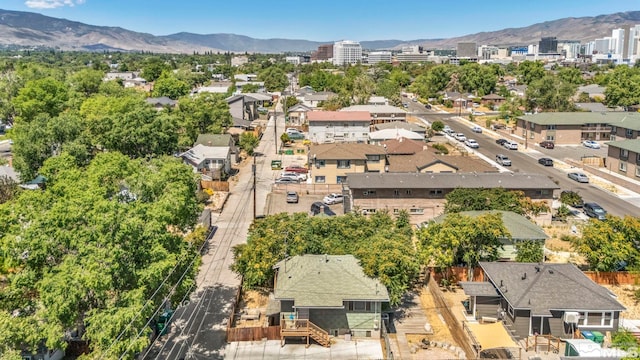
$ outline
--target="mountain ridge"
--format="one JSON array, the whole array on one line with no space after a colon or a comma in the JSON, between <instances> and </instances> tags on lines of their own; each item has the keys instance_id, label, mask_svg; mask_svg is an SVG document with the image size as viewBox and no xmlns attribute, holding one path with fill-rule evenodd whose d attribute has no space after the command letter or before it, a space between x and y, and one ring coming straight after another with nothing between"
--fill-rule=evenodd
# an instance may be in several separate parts
<instances>
[{"instance_id":1,"label":"mountain ridge","mask_svg":"<svg viewBox=\"0 0 640 360\"><path fill-rule=\"evenodd\" d=\"M6 10L0 9L0 45L29 47L34 46L52 47L65 50L100 51L108 50L117 51L141 51L175 53L207 52L205 51L242 53L247 52L265 53L306 52L316 50L319 45L332 43L336 40L318 41L279 38L258 39L243 35L227 33L201 34L182 32L166 35L157 35L125 29L120 27L91 25L76 21L46 16L38 13ZM391 39L385 40L360 41L363 48L371 50L382 49L394 50L409 45L417 45L428 48L454 49L458 42L476 42L479 46L484 44L502 46L535 44L544 36L554 36L560 40L574 40L584 42L611 35L611 30L627 25L632 26L640 23L640 11L629 11L588 17L571 17L548 21L518 28L510 28L494 31L486 31L450 38L402 40Z\"/></svg>"}]
</instances>

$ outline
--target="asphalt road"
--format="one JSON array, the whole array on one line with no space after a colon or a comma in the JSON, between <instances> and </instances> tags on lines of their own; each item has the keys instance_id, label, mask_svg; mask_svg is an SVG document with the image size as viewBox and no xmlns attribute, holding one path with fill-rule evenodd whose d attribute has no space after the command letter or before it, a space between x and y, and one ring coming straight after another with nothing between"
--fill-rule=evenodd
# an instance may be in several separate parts
<instances>
[{"instance_id":1,"label":"asphalt road","mask_svg":"<svg viewBox=\"0 0 640 360\"><path fill-rule=\"evenodd\" d=\"M520 144L520 150L509 150L495 143L500 136L494 136L487 131L480 134L472 132L469 124L453 118L451 114L428 115L422 116L430 122L441 120L455 131L464 133L467 137L477 140L481 147L475 150L494 161L496 154L505 154L512 160L512 166L505 169L516 172L543 174L549 176L563 190L577 191L583 198L585 202L596 202L613 215L620 216L629 215L636 216L640 212L639 208L621 199L593 183L585 184L568 179L567 174L571 169L557 162L569 158L579 161L581 157L590 155L605 156L607 151L606 146L600 149L591 149L581 146L558 146L554 149L544 149L534 144L528 144L527 149L522 151L524 147ZM557 163L554 167L548 167L538 164L537 160L542 157L550 157ZM574 169L579 172L579 169Z\"/></svg>"}]
</instances>

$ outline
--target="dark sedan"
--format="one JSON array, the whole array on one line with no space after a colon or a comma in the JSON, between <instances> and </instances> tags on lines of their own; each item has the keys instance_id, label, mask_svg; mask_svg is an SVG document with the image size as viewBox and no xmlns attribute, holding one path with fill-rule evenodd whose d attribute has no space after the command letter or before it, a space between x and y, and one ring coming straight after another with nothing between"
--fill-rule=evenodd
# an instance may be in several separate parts
<instances>
[{"instance_id":1,"label":"dark sedan","mask_svg":"<svg viewBox=\"0 0 640 360\"><path fill-rule=\"evenodd\" d=\"M509 140L502 138L496 140L496 144L500 145L501 146L502 146Z\"/></svg>"},{"instance_id":2,"label":"dark sedan","mask_svg":"<svg viewBox=\"0 0 640 360\"><path fill-rule=\"evenodd\" d=\"M539 146L546 149L554 149L555 146L553 142L551 141L543 141L539 143Z\"/></svg>"},{"instance_id":3,"label":"dark sedan","mask_svg":"<svg viewBox=\"0 0 640 360\"><path fill-rule=\"evenodd\" d=\"M538 161L539 164L546 166L553 166L554 164L553 160L550 158L540 158Z\"/></svg>"}]
</instances>

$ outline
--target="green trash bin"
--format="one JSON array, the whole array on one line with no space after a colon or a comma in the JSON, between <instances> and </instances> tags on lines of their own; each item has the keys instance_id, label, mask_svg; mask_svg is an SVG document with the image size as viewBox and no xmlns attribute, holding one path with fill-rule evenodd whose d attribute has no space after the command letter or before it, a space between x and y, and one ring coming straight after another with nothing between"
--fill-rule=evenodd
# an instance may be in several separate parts
<instances>
[{"instance_id":1,"label":"green trash bin","mask_svg":"<svg viewBox=\"0 0 640 360\"><path fill-rule=\"evenodd\" d=\"M599 344L603 344L604 340L604 336L601 332L595 331L594 331L592 332L593 336L593 341Z\"/></svg>"},{"instance_id":2,"label":"green trash bin","mask_svg":"<svg viewBox=\"0 0 640 360\"><path fill-rule=\"evenodd\" d=\"M294 155L294 151L292 150L286 150L285 153L287 155Z\"/></svg>"}]
</instances>

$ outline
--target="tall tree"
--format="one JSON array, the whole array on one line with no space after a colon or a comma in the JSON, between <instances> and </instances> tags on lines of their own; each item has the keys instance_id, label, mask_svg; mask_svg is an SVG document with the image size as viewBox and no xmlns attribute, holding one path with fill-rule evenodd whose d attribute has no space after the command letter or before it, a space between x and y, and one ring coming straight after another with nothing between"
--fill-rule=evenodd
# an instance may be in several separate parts
<instances>
[{"instance_id":1,"label":"tall tree","mask_svg":"<svg viewBox=\"0 0 640 360\"><path fill-rule=\"evenodd\" d=\"M158 97L166 96L174 100L186 95L190 92L191 88L187 82L180 80L171 72L164 70L155 82L153 89L153 96Z\"/></svg>"}]
</instances>

